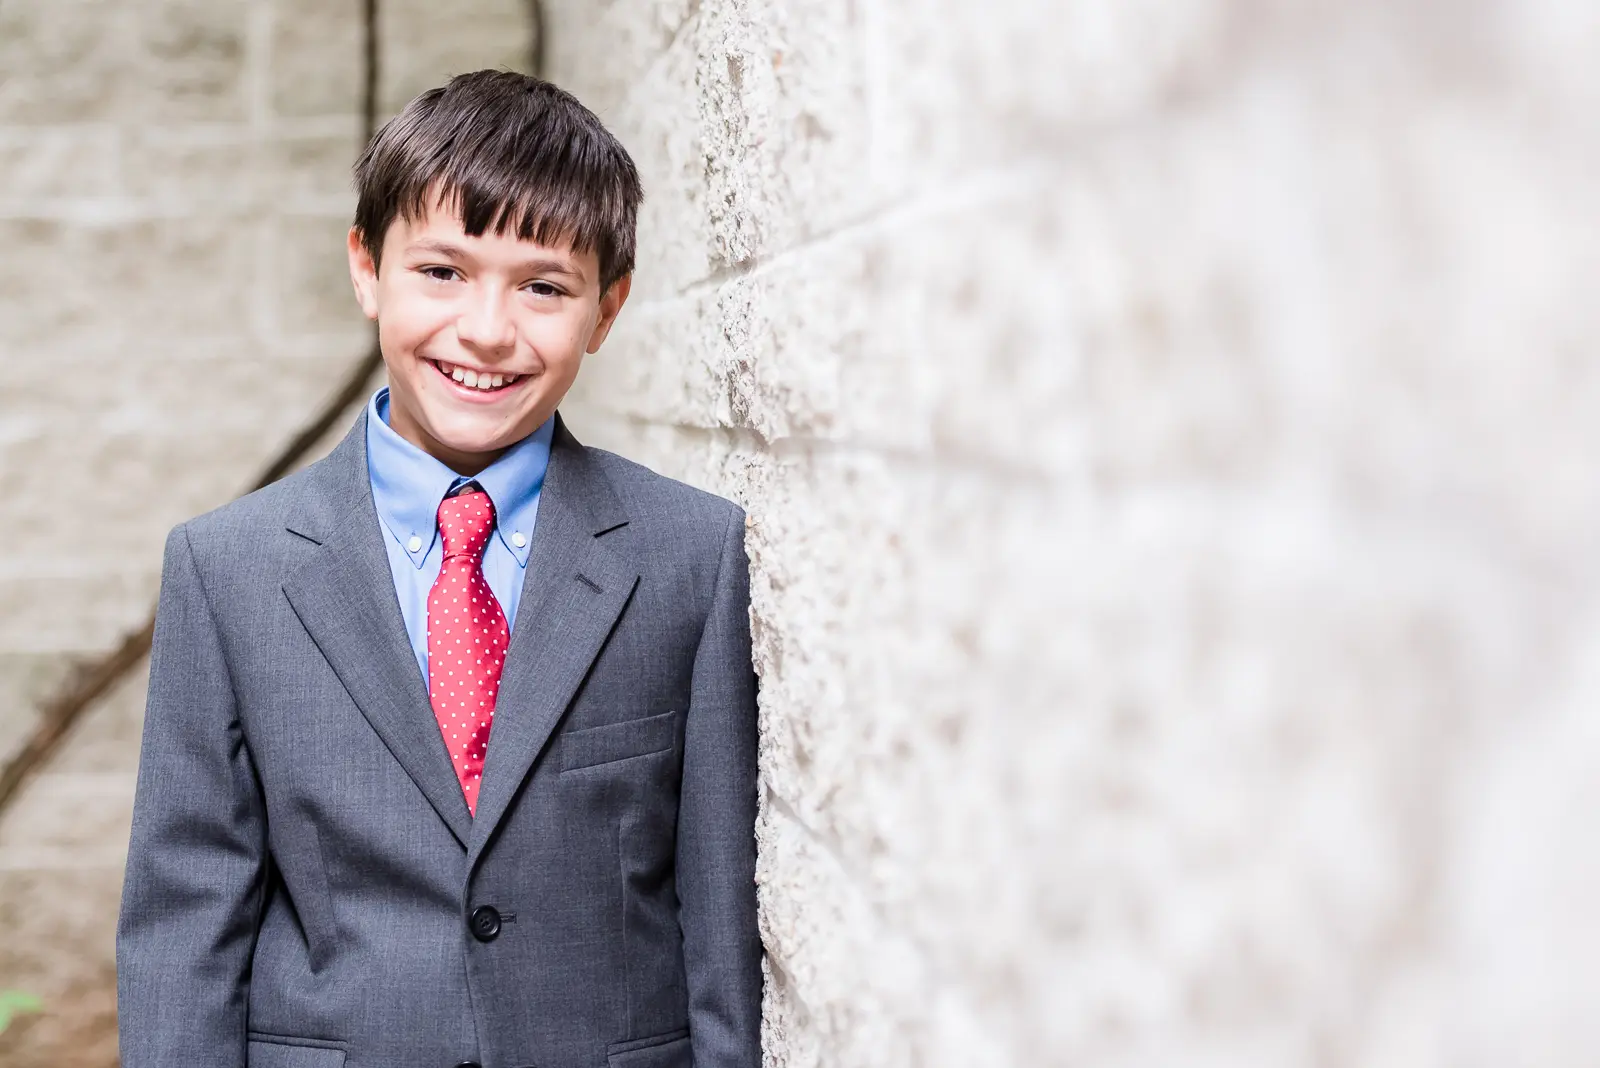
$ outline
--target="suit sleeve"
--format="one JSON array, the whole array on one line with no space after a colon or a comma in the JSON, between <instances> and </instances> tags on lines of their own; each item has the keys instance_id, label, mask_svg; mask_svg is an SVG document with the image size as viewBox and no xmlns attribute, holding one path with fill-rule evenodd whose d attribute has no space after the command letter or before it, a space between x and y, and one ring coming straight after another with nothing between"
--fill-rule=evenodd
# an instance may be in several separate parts
<instances>
[{"instance_id":1,"label":"suit sleeve","mask_svg":"<svg viewBox=\"0 0 1600 1068\"><path fill-rule=\"evenodd\" d=\"M151 658L147 708L117 942L119 1032L122 1068L170 1068L181 1065L244 1068L249 967L256 934L266 852L264 806L241 727L227 664L186 530L180 525L167 540Z\"/></svg>"},{"instance_id":2,"label":"suit sleeve","mask_svg":"<svg viewBox=\"0 0 1600 1068\"><path fill-rule=\"evenodd\" d=\"M757 926L754 826L757 808L757 685L751 657L748 562L744 546L743 512L735 509L725 534L711 609L696 655L686 725L677 850L677 881L689 997L691 1046L695 1068L756 1068L760 1065L761 947Z\"/></svg>"}]
</instances>

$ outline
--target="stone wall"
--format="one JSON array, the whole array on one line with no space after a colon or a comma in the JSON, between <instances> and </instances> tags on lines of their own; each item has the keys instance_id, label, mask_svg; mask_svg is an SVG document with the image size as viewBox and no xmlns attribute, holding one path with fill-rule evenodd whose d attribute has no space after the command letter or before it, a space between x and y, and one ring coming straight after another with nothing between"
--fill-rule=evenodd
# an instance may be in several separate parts
<instances>
[{"instance_id":1,"label":"stone wall","mask_svg":"<svg viewBox=\"0 0 1600 1068\"><path fill-rule=\"evenodd\" d=\"M103 652L143 621L154 600L165 530L242 490L367 349L369 331L350 294L343 247L353 202L348 173L361 139L361 0L0 0L0 359L8 370L0 394L0 497L8 501L9 551L0 563L0 763L10 756L35 721L36 704L80 661ZM100 706L0 824L0 990L23 987L43 997L47 1010L0 1037L0 1063L10 1068L115 1064L111 945L137 749L144 678L134 676ZM385 112L458 70L494 65L525 66L532 42L525 0L383 0L381 106Z\"/></svg>"},{"instance_id":2,"label":"stone wall","mask_svg":"<svg viewBox=\"0 0 1600 1068\"><path fill-rule=\"evenodd\" d=\"M1600 799L1600 366L1596 360L1600 16L1581 0L1213 0L1177 5L1134 0L612 0L552 0L551 73L598 109L638 156L649 190L633 301L566 408L579 435L735 497L748 506L764 734L761 886L770 971L767 1047L772 1068L1024 1065L1578 1066L1597 1062L1600 856L1588 820Z\"/></svg>"}]
</instances>

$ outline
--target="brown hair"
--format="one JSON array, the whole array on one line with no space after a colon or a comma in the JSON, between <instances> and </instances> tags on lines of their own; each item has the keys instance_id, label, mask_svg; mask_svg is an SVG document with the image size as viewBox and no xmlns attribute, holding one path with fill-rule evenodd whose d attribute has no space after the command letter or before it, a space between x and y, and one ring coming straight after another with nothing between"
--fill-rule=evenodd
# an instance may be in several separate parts
<instances>
[{"instance_id":1,"label":"brown hair","mask_svg":"<svg viewBox=\"0 0 1600 1068\"><path fill-rule=\"evenodd\" d=\"M636 217L643 194L635 164L620 143L573 95L539 78L507 71L486 70L455 76L444 86L421 93L377 132L354 167L358 201L354 222L376 266L386 232L397 216L415 221L436 205L456 211L467 234L478 236L489 230L548 245L566 241L575 251L596 253L603 290L634 269Z\"/></svg>"}]
</instances>

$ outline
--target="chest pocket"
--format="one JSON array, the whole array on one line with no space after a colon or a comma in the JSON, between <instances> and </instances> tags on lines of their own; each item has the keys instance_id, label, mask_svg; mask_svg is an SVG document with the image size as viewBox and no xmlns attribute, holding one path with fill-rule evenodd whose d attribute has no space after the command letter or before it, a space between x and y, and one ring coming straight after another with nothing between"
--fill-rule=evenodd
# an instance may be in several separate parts
<instances>
[{"instance_id":1,"label":"chest pocket","mask_svg":"<svg viewBox=\"0 0 1600 1068\"><path fill-rule=\"evenodd\" d=\"M676 710L659 715L566 732L560 736L560 767L563 772L601 765L670 750L675 744L679 714Z\"/></svg>"},{"instance_id":2,"label":"chest pocket","mask_svg":"<svg viewBox=\"0 0 1600 1068\"><path fill-rule=\"evenodd\" d=\"M342 1068L347 1056L343 1050L324 1046L296 1045L283 1042L265 1040L252 1037L248 1040L247 1068Z\"/></svg>"}]
</instances>

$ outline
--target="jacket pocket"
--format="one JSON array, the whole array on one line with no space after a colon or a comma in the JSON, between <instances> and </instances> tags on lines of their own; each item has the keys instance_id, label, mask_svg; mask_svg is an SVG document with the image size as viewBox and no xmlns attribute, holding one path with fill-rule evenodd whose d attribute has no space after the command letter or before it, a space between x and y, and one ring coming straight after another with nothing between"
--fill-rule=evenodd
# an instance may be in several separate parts
<instances>
[{"instance_id":1,"label":"jacket pocket","mask_svg":"<svg viewBox=\"0 0 1600 1068\"><path fill-rule=\"evenodd\" d=\"M675 1031L644 1039L614 1044L608 1048L607 1068L693 1068L692 1053L689 1032L683 1028Z\"/></svg>"},{"instance_id":2,"label":"jacket pocket","mask_svg":"<svg viewBox=\"0 0 1600 1068\"><path fill-rule=\"evenodd\" d=\"M248 1039L247 1068L342 1068L346 1058L345 1051L330 1044L320 1043L316 1045L298 1044L296 1040L276 1040L255 1036Z\"/></svg>"},{"instance_id":3,"label":"jacket pocket","mask_svg":"<svg viewBox=\"0 0 1600 1068\"><path fill-rule=\"evenodd\" d=\"M665 751L674 746L678 715L674 710L660 715L566 732L560 736L561 770L568 771Z\"/></svg>"}]
</instances>

